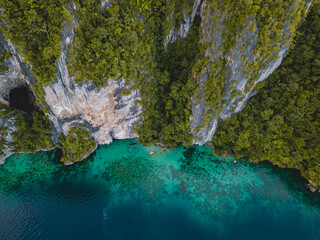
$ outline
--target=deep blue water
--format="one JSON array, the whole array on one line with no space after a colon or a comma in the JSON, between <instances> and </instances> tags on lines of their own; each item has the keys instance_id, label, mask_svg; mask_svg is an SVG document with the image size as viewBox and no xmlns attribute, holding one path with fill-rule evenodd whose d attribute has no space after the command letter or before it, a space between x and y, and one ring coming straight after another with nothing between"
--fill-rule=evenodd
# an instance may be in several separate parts
<instances>
[{"instance_id":1,"label":"deep blue water","mask_svg":"<svg viewBox=\"0 0 320 240\"><path fill-rule=\"evenodd\" d=\"M21 154L10 158L0 169L0 239L148 239L304 239L320 239L320 195L308 192L303 185L303 181L295 172L272 167L268 164L251 164L243 160L234 165L232 158L214 157L207 147L196 147L186 150L182 146L170 151L155 147L128 146L133 140L122 140L99 148L92 157L83 162L70 166L63 166L59 161L59 155L57 151L32 154ZM154 156L147 155L151 150L155 151Z\"/></svg>"}]
</instances>

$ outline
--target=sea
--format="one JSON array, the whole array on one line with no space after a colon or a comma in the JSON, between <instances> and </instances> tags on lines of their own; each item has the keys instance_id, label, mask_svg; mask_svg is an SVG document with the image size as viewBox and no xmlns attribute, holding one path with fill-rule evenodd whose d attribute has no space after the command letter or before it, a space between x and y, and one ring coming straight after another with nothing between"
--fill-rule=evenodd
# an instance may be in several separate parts
<instances>
[{"instance_id":1,"label":"sea","mask_svg":"<svg viewBox=\"0 0 320 240\"><path fill-rule=\"evenodd\" d=\"M89 240L93 239L128 240L168 240L259 239L320 240L320 194L311 192L305 187L306 182L296 170L278 168L267 162L254 164L242 159L235 159L231 157L213 156L212 151L206 146L177 147L168 149L154 146L146 147L141 145L136 138L129 140L116 140L110 144L101 146L86 160L65 167L60 161L61 153L58 149L48 152L40 152L32 154L20 154L10 157L0 168L0 240L35 239L52 239Z\"/></svg>"}]
</instances>

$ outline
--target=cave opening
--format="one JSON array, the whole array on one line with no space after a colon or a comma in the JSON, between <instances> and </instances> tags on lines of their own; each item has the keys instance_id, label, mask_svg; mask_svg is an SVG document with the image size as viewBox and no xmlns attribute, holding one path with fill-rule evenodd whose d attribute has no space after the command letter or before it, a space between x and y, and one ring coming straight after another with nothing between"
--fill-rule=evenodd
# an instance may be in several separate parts
<instances>
[{"instance_id":1,"label":"cave opening","mask_svg":"<svg viewBox=\"0 0 320 240\"><path fill-rule=\"evenodd\" d=\"M31 115L36 108L35 102L35 98L33 94L27 86L21 86L11 90L9 96L9 100L10 106L14 108L19 109Z\"/></svg>"}]
</instances>

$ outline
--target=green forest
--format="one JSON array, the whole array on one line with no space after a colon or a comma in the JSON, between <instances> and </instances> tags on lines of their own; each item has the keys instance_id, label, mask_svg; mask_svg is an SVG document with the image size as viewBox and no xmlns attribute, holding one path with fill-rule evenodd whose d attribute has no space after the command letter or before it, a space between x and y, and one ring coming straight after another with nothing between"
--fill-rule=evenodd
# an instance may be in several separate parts
<instances>
[{"instance_id":1,"label":"green forest","mask_svg":"<svg viewBox=\"0 0 320 240\"><path fill-rule=\"evenodd\" d=\"M233 154L238 158L247 158L253 162L270 161L274 164L282 167L299 169L304 177L320 184L320 44L320 2L314 4L307 18L300 27L292 48L290 52L281 65L267 80L264 87L250 101L243 111L234 115L226 121L220 121L218 129L212 141L215 147L214 154Z\"/></svg>"},{"instance_id":2,"label":"green forest","mask_svg":"<svg viewBox=\"0 0 320 240\"><path fill-rule=\"evenodd\" d=\"M80 125L79 125L72 127L66 136L60 133L58 147L62 149L62 153L63 153L61 160L62 162L67 163L71 163L83 160L83 156L87 156L96 148L97 144L93 141L92 137L90 137L89 132Z\"/></svg>"}]
</instances>

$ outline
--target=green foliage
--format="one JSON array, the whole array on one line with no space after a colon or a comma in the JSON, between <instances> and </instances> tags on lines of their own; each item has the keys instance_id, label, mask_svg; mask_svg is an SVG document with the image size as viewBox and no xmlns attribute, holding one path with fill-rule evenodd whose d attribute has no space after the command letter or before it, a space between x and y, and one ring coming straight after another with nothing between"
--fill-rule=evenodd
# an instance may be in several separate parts
<instances>
[{"instance_id":1,"label":"green foliage","mask_svg":"<svg viewBox=\"0 0 320 240\"><path fill-rule=\"evenodd\" d=\"M81 125L77 125L79 126L74 127L69 131L67 136L66 137L61 134L59 138L59 143L58 147L62 148L63 155L61 161L65 163L71 162L75 162L83 160L83 158L87 156L96 148L96 144L86 129L81 129Z\"/></svg>"},{"instance_id":2,"label":"green foliage","mask_svg":"<svg viewBox=\"0 0 320 240\"><path fill-rule=\"evenodd\" d=\"M198 61L203 55L200 42L200 27L201 19L196 20L189 37L185 39L178 39L174 44L168 44L166 49L164 42L166 36L173 27L182 24L183 14L192 10L193 0L176 0L172 1L166 0L115 0L108 2L104 8L100 7L101 1L84 0L75 2L79 8L75 15L79 18L79 24L76 32L76 36L71 48L71 57L70 66L72 74L80 81L93 80L96 87L101 87L107 84L108 79L117 79L124 78L129 82L134 82L134 88L140 89L143 108L144 124L138 130L141 141L145 144L150 144L161 141L168 145L175 145L180 142L191 144L191 138L189 126L189 121L191 114L190 98L196 89L195 74L197 70Z\"/></svg>"},{"instance_id":3,"label":"green foliage","mask_svg":"<svg viewBox=\"0 0 320 240\"><path fill-rule=\"evenodd\" d=\"M17 153L22 152L34 152L43 149L53 148L51 137L52 137L52 128L50 123L45 115L41 112L36 111L30 116L16 109L10 107L6 105L0 104L0 121L3 120L12 121L11 124L17 127L17 131L12 133L12 142L8 143L5 138L9 132L7 127L0 126L0 155L2 155L5 146L13 147L13 152Z\"/></svg>"},{"instance_id":4,"label":"green foliage","mask_svg":"<svg viewBox=\"0 0 320 240\"><path fill-rule=\"evenodd\" d=\"M63 25L66 21L70 23L70 13L64 6L71 1L65 0L7 0L0 0L0 7L5 10L1 15L2 24L0 28L4 35L12 41L18 48L19 52L32 67L32 73L38 79L37 88L38 92L34 92L38 102L45 104L42 87L50 84L56 76L56 63L61 54L61 36L60 36Z\"/></svg>"},{"instance_id":5,"label":"green foliage","mask_svg":"<svg viewBox=\"0 0 320 240\"><path fill-rule=\"evenodd\" d=\"M137 78L139 70L139 65L143 65L146 57L150 56L150 51L145 47L140 39L144 31L144 23L135 17L132 9L133 1L114 1L111 8L100 8L101 1L89 0L75 1L79 8L75 15L79 19L79 23L71 50L71 71L78 81L82 81L93 80L96 87L101 87L107 84L108 79L118 79L122 77L131 80Z\"/></svg>"},{"instance_id":6,"label":"green foliage","mask_svg":"<svg viewBox=\"0 0 320 240\"><path fill-rule=\"evenodd\" d=\"M245 110L226 121L221 123L213 139L216 154L234 153L237 158L246 157L253 161L261 161L268 160L281 167L295 168L299 169L304 177L320 184L320 108L320 47L318 43L320 38L320 2L314 4L306 20L299 29L295 42L295 46L277 71L269 77L266 84L254 98L250 100Z\"/></svg>"},{"instance_id":7,"label":"green foliage","mask_svg":"<svg viewBox=\"0 0 320 240\"><path fill-rule=\"evenodd\" d=\"M184 21L183 16L183 14L187 14L190 15L194 2L194 0L176 0L171 2L174 2L174 13L173 20L175 28L175 30L179 30L178 29Z\"/></svg>"},{"instance_id":8,"label":"green foliage","mask_svg":"<svg viewBox=\"0 0 320 240\"><path fill-rule=\"evenodd\" d=\"M3 50L0 56L0 72L3 72L8 70L8 67L5 66L3 62L5 61L3 60L10 58L12 56L4 47Z\"/></svg>"},{"instance_id":9,"label":"green foliage","mask_svg":"<svg viewBox=\"0 0 320 240\"><path fill-rule=\"evenodd\" d=\"M160 141L167 145L175 145L181 142L186 145L190 144L192 140L189 124L191 115L191 105L190 100L198 86L196 80L203 73L204 67L208 67L210 75L205 87L206 106L220 111L225 92L227 65L227 61L224 57L235 47L236 38L240 37L242 29L254 32L259 28L258 35L259 40L254 53L260 56L250 65L246 66L247 75L254 79L265 63L273 59L272 55L275 49L285 42L276 40L286 38L286 43L291 41L293 34L285 33L285 23L292 31L301 19L303 0L297 0L293 3L284 1L271 2L263 0L257 1L225 1L213 0L209 1L209 10L218 10L226 16L223 23L226 27L223 31L223 45L221 49L224 55L208 65L208 59L204 57L204 53L208 46L199 42L202 36L200 16L194 21L189 36L184 39L177 39L174 43L164 44L166 36L174 26L176 31L183 21L183 13L190 13L194 1L180 0L171 1L165 0L113 0L108 2L105 7L101 8L101 1L86 0L78 1L76 15L79 21L75 39L71 49L71 57L70 66L72 74L80 81L92 80L97 87L106 86L108 79L124 78L134 82L134 88L140 89L144 120L137 130L142 143L151 144ZM250 27L246 26L250 19L256 19L257 26L251 22ZM235 98L240 93L234 90L231 95ZM223 16L210 15L218 19ZM292 3L294 8L288 11ZM204 116L208 123L209 116Z\"/></svg>"},{"instance_id":10,"label":"green foliage","mask_svg":"<svg viewBox=\"0 0 320 240\"><path fill-rule=\"evenodd\" d=\"M61 53L61 39L60 35L63 23L68 17L68 12L63 5L69 1L65 0L55 1L57 0L31 0L27 1L23 0L0 0L0 7L6 10L1 16L1 19L5 22L1 27L1 29L12 42L21 49L23 55L26 59L33 67L33 72L40 82L46 85L50 84L56 73L55 64Z\"/></svg>"},{"instance_id":11,"label":"green foliage","mask_svg":"<svg viewBox=\"0 0 320 240\"><path fill-rule=\"evenodd\" d=\"M16 132L12 133L12 140L13 140L11 144L14 149L14 152L18 153L23 152L35 152L42 149L49 149L53 147L52 140L52 128L50 123L45 115L41 112L36 111L33 113L31 118L25 114L15 110L16 116L15 125L18 129Z\"/></svg>"},{"instance_id":12,"label":"green foliage","mask_svg":"<svg viewBox=\"0 0 320 240\"><path fill-rule=\"evenodd\" d=\"M244 76L249 78L247 89L248 92L253 86L254 80L256 80L261 70L277 57L276 51L282 46L288 46L292 41L297 24L302 20L305 10L305 2L301 0L288 1L284 0L277 1L261 0L257 0L253 1L249 0L209 0L205 11L210 13L211 19L214 25L218 26L221 24L226 27L213 29L218 37L220 30L222 37L222 46L217 45L220 38L216 37L216 42L211 43L216 49L216 53L219 49L223 55L220 58L216 57L208 66L210 74L206 83L205 94L207 107L220 111L223 104L221 100L225 97L226 79L228 71L226 66L227 62L226 57L236 48L240 48L236 44L236 39L242 39L242 44L241 48L243 52L241 60L244 65L241 70ZM249 44L253 44L254 39L249 38L243 34L250 36L250 32L257 32L258 41L251 52L256 57L250 56L251 59L249 63L249 53L245 50ZM236 92L232 92L232 97L238 96ZM222 23L218 22L223 19Z\"/></svg>"},{"instance_id":13,"label":"green foliage","mask_svg":"<svg viewBox=\"0 0 320 240\"><path fill-rule=\"evenodd\" d=\"M101 0L77 0L75 2L79 8L76 12L76 16L79 20L75 38L71 48L71 55L70 68L77 81L84 81L93 80L96 87L101 87L107 84L108 79L115 79L124 78L129 81L135 80L136 81L140 80L145 73L152 71L152 64L155 49L163 45L164 37L175 24L181 25L182 19L182 11L190 10L194 0L176 0L172 1L166 0L117 0L109 1L105 7L101 8ZM169 17L173 12L175 13L172 20Z\"/></svg>"},{"instance_id":14,"label":"green foliage","mask_svg":"<svg viewBox=\"0 0 320 240\"><path fill-rule=\"evenodd\" d=\"M158 142L160 141L167 145L174 146L181 142L185 145L190 145L192 140L192 136L190 132L189 124L191 115L191 107L190 96L193 96L197 86L196 77L199 72L199 61L203 56L203 49L199 39L201 34L199 25L201 21L200 17L197 17L191 29L188 37L183 39L179 39L173 43L168 44L167 49L164 49L157 54L157 58L158 64L156 69L154 78L140 83L142 87L141 96L145 111L143 112L144 124L139 130L139 134L141 142L147 144Z\"/></svg>"}]
</instances>

